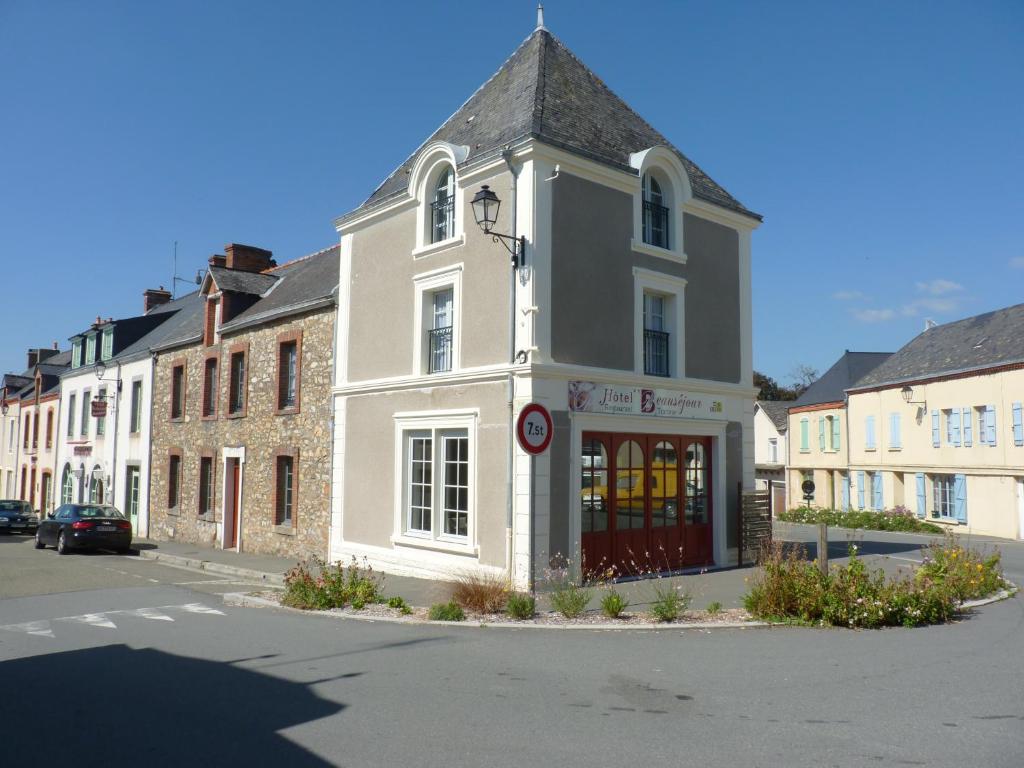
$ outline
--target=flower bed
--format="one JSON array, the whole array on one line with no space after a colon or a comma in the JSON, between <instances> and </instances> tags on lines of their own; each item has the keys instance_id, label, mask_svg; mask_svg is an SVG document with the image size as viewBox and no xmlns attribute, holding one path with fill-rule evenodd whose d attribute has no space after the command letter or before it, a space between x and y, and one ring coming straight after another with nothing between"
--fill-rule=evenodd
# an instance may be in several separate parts
<instances>
[{"instance_id":1,"label":"flower bed","mask_svg":"<svg viewBox=\"0 0 1024 768\"><path fill-rule=\"evenodd\" d=\"M820 509L803 507L777 513L778 521L793 523L820 524L824 523L831 526L888 531L930 533L943 533L944 529L937 525L919 519L905 507L899 506L892 509L879 512L864 510L843 511L831 509Z\"/></svg>"}]
</instances>

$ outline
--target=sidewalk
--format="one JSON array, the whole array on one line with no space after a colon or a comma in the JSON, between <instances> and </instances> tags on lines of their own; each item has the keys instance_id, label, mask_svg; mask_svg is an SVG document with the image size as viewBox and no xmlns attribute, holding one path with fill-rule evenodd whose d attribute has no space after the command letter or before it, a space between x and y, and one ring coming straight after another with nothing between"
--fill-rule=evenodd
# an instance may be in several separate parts
<instances>
[{"instance_id":1,"label":"sidewalk","mask_svg":"<svg viewBox=\"0 0 1024 768\"><path fill-rule=\"evenodd\" d=\"M296 564L294 559L226 550L189 543L136 538L132 544L141 557L179 566L187 567L275 586L283 586L285 573ZM742 607L742 597L746 591L745 579L753 573L752 568L731 568L702 573L621 583L610 587L627 598L632 610L643 610L653 601L655 588L681 585L692 594L691 609L702 609L712 602L718 602L725 608ZM410 605L427 606L449 600L453 583L384 573L386 595L401 595ZM548 608L543 591L543 585L539 585L538 606L542 611ZM600 596L596 588L589 608L597 609Z\"/></svg>"}]
</instances>

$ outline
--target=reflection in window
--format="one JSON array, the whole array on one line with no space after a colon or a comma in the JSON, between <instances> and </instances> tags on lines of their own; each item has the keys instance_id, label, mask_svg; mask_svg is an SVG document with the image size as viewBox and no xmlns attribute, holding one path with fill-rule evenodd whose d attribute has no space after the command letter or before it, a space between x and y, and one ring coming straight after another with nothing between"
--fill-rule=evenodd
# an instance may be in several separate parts
<instances>
[{"instance_id":1,"label":"reflection in window","mask_svg":"<svg viewBox=\"0 0 1024 768\"><path fill-rule=\"evenodd\" d=\"M616 530L642 529L644 525L644 458L643 451L637 442L630 440L621 444L618 449L616 459Z\"/></svg>"},{"instance_id":2,"label":"reflection in window","mask_svg":"<svg viewBox=\"0 0 1024 768\"><path fill-rule=\"evenodd\" d=\"M669 442L664 441L657 443L654 452L654 458L650 470L652 527L663 527L676 525L678 521L678 503L676 498L677 486L677 463L675 447Z\"/></svg>"},{"instance_id":3,"label":"reflection in window","mask_svg":"<svg viewBox=\"0 0 1024 768\"><path fill-rule=\"evenodd\" d=\"M689 445L686 452L686 496L685 519L686 524L706 524L708 520L707 504L708 500L708 470L704 446L700 443L694 442Z\"/></svg>"},{"instance_id":4,"label":"reflection in window","mask_svg":"<svg viewBox=\"0 0 1024 768\"><path fill-rule=\"evenodd\" d=\"M607 493L608 489L608 466L606 449L602 441L593 439L583 441L581 494L582 506L582 533L608 531Z\"/></svg>"}]
</instances>

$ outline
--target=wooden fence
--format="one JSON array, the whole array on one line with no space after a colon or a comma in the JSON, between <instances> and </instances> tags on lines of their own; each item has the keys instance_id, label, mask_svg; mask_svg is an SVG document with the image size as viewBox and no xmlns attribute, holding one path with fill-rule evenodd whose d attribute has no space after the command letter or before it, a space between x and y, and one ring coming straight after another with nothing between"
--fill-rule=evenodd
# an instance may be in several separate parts
<instances>
[{"instance_id":1,"label":"wooden fence","mask_svg":"<svg viewBox=\"0 0 1024 768\"><path fill-rule=\"evenodd\" d=\"M762 549L772 542L772 521L771 496L769 491L758 491L744 492L740 486L739 490L740 508L739 535L739 566L755 564Z\"/></svg>"}]
</instances>

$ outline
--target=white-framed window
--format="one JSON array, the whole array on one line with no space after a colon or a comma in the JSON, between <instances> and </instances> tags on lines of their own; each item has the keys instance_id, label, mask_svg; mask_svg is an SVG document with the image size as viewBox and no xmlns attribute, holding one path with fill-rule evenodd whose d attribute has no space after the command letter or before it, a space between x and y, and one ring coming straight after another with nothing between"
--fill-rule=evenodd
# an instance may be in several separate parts
<instances>
[{"instance_id":1,"label":"white-framed window","mask_svg":"<svg viewBox=\"0 0 1024 768\"><path fill-rule=\"evenodd\" d=\"M769 438L768 442L769 446L769 462L773 464L778 463L778 438Z\"/></svg>"},{"instance_id":2,"label":"white-framed window","mask_svg":"<svg viewBox=\"0 0 1024 768\"><path fill-rule=\"evenodd\" d=\"M461 328L461 293L463 265L462 263L414 276L414 315L415 329L413 372L417 374L438 374L458 370L460 362Z\"/></svg>"},{"instance_id":3,"label":"white-framed window","mask_svg":"<svg viewBox=\"0 0 1024 768\"><path fill-rule=\"evenodd\" d=\"M78 337L72 340L72 346L71 369L79 368L82 364L82 341L80 337Z\"/></svg>"},{"instance_id":4,"label":"white-framed window","mask_svg":"<svg viewBox=\"0 0 1024 768\"><path fill-rule=\"evenodd\" d=\"M460 186L457 169L459 164L468 157L469 147L452 145L446 142L433 142L422 149L410 172L409 183L410 196L415 199L417 206L417 231L412 257L419 258L463 244L465 240L463 219L464 191Z\"/></svg>"},{"instance_id":5,"label":"white-framed window","mask_svg":"<svg viewBox=\"0 0 1024 768\"><path fill-rule=\"evenodd\" d=\"M677 154L666 147L653 147L630 156L630 164L638 173L637 184L634 199L634 232L631 250L683 263L687 262L683 247L683 204L692 197L689 179Z\"/></svg>"},{"instance_id":6,"label":"white-framed window","mask_svg":"<svg viewBox=\"0 0 1024 768\"><path fill-rule=\"evenodd\" d=\"M89 365L96 362L96 333L91 333L86 337L85 358L85 364Z\"/></svg>"},{"instance_id":7,"label":"white-framed window","mask_svg":"<svg viewBox=\"0 0 1024 768\"><path fill-rule=\"evenodd\" d=\"M89 421L91 417L91 391L87 389L83 391L82 402L82 408L80 414L80 426L79 435L83 438L88 437L89 431Z\"/></svg>"},{"instance_id":8,"label":"white-framed window","mask_svg":"<svg viewBox=\"0 0 1024 768\"><path fill-rule=\"evenodd\" d=\"M101 360L106 361L112 357L113 343L113 327L106 327L102 333Z\"/></svg>"},{"instance_id":9,"label":"white-framed window","mask_svg":"<svg viewBox=\"0 0 1024 768\"><path fill-rule=\"evenodd\" d=\"M640 268L634 266L634 361L635 371L642 374L675 377L685 377L684 291L687 281L683 278Z\"/></svg>"},{"instance_id":10,"label":"white-framed window","mask_svg":"<svg viewBox=\"0 0 1024 768\"><path fill-rule=\"evenodd\" d=\"M474 549L475 528L475 453L477 413L473 412L443 412L423 414L395 414L396 478L395 542L465 553Z\"/></svg>"},{"instance_id":11,"label":"white-framed window","mask_svg":"<svg viewBox=\"0 0 1024 768\"><path fill-rule=\"evenodd\" d=\"M951 475L931 475L932 485L932 506L933 516L942 519L955 519L955 477Z\"/></svg>"}]
</instances>

